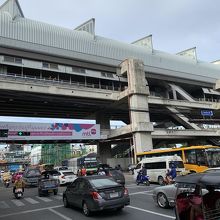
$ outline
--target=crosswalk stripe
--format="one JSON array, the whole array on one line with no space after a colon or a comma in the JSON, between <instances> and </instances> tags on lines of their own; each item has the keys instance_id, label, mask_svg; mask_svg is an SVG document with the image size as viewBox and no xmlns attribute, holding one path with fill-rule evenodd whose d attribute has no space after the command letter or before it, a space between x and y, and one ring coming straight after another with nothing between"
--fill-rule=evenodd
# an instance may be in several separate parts
<instances>
[{"instance_id":1,"label":"crosswalk stripe","mask_svg":"<svg viewBox=\"0 0 220 220\"><path fill-rule=\"evenodd\" d=\"M24 206L25 204L19 200L12 199L14 200L11 200L16 206L21 207L19 206Z\"/></svg>"},{"instance_id":2,"label":"crosswalk stripe","mask_svg":"<svg viewBox=\"0 0 220 220\"><path fill-rule=\"evenodd\" d=\"M0 209L4 209L9 208L9 206L6 202L2 201L0 201Z\"/></svg>"},{"instance_id":3,"label":"crosswalk stripe","mask_svg":"<svg viewBox=\"0 0 220 220\"><path fill-rule=\"evenodd\" d=\"M46 202L51 202L53 200L49 199L50 198L36 196L37 199L38 197L38 199L43 201Z\"/></svg>"},{"instance_id":4,"label":"crosswalk stripe","mask_svg":"<svg viewBox=\"0 0 220 220\"><path fill-rule=\"evenodd\" d=\"M31 198L24 198L26 201L32 204L35 204L39 203L39 202Z\"/></svg>"},{"instance_id":5,"label":"crosswalk stripe","mask_svg":"<svg viewBox=\"0 0 220 220\"><path fill-rule=\"evenodd\" d=\"M58 195L54 196L54 198L58 200L62 200L64 198L62 196Z\"/></svg>"}]
</instances>

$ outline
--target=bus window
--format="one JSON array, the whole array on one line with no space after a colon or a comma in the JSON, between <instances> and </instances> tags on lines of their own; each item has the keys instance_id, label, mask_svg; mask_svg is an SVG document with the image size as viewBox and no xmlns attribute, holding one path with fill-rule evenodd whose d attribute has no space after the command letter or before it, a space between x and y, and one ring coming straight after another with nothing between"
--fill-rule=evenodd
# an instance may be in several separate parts
<instances>
[{"instance_id":1,"label":"bus window","mask_svg":"<svg viewBox=\"0 0 220 220\"><path fill-rule=\"evenodd\" d=\"M208 149L207 151L206 149L207 161L208 161L209 167L219 167L220 165L220 149Z\"/></svg>"},{"instance_id":2,"label":"bus window","mask_svg":"<svg viewBox=\"0 0 220 220\"><path fill-rule=\"evenodd\" d=\"M196 155L195 150L185 150L185 155L186 163L192 164L196 164Z\"/></svg>"},{"instance_id":3,"label":"bus window","mask_svg":"<svg viewBox=\"0 0 220 220\"><path fill-rule=\"evenodd\" d=\"M207 166L208 165L206 156L205 155L205 151L203 150L196 150L196 154L197 162L198 165L206 165Z\"/></svg>"}]
</instances>

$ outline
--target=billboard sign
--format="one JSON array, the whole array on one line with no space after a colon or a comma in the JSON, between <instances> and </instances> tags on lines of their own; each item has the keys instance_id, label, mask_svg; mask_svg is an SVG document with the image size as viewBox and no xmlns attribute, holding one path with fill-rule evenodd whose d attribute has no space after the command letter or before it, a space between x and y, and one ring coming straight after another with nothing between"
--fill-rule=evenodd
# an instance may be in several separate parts
<instances>
[{"instance_id":1,"label":"billboard sign","mask_svg":"<svg viewBox=\"0 0 220 220\"><path fill-rule=\"evenodd\" d=\"M7 130L7 137L0 137L1 140L73 140L96 139L100 139L100 125L98 124L83 124L61 123L34 123L14 122L0 122L0 130Z\"/></svg>"}]
</instances>

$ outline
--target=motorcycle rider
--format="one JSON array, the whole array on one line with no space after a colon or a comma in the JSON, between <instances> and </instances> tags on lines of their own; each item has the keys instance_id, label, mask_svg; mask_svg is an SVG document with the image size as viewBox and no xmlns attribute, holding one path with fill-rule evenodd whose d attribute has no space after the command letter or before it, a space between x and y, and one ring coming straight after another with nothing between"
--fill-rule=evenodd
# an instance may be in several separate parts
<instances>
[{"instance_id":1,"label":"motorcycle rider","mask_svg":"<svg viewBox=\"0 0 220 220\"><path fill-rule=\"evenodd\" d=\"M137 181L141 181L142 177L147 175L147 170L143 164L142 168L138 173L137 177Z\"/></svg>"},{"instance_id":2,"label":"motorcycle rider","mask_svg":"<svg viewBox=\"0 0 220 220\"><path fill-rule=\"evenodd\" d=\"M13 192L14 194L16 189L20 189L21 187L23 193L24 191L24 183L22 179L21 175L18 175L16 178L13 189Z\"/></svg>"},{"instance_id":3,"label":"motorcycle rider","mask_svg":"<svg viewBox=\"0 0 220 220\"><path fill-rule=\"evenodd\" d=\"M172 163L171 166L171 170L168 170L168 171L166 175L166 182L167 184L171 184L173 182L177 175L176 172L176 167L174 163Z\"/></svg>"},{"instance_id":4,"label":"motorcycle rider","mask_svg":"<svg viewBox=\"0 0 220 220\"><path fill-rule=\"evenodd\" d=\"M9 171L7 171L3 173L2 176L3 183L6 184L7 180L9 183L11 180L11 175Z\"/></svg>"},{"instance_id":5,"label":"motorcycle rider","mask_svg":"<svg viewBox=\"0 0 220 220\"><path fill-rule=\"evenodd\" d=\"M83 166L82 165L81 172L81 176L86 176L86 174L87 172L85 167Z\"/></svg>"}]
</instances>

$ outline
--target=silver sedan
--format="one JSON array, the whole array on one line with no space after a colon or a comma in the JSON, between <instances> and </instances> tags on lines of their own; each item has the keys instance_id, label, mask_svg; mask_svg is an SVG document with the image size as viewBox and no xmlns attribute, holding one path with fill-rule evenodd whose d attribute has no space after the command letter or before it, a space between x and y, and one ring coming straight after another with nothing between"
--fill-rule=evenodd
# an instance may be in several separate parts
<instances>
[{"instance_id":1,"label":"silver sedan","mask_svg":"<svg viewBox=\"0 0 220 220\"><path fill-rule=\"evenodd\" d=\"M158 204L159 207L163 208L167 208L174 207L175 205L175 198L177 191L177 186L176 184L172 184L170 185L160 186L154 189L153 192L153 197L154 201Z\"/></svg>"}]
</instances>

